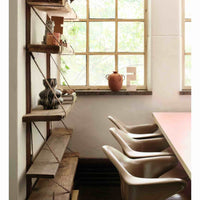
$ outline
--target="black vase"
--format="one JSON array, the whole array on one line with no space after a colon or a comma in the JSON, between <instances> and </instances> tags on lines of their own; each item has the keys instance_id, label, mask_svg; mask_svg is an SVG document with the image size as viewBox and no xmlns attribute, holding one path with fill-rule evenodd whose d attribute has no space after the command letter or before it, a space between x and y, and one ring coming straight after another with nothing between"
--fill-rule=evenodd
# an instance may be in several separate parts
<instances>
[{"instance_id":1,"label":"black vase","mask_svg":"<svg viewBox=\"0 0 200 200\"><path fill-rule=\"evenodd\" d=\"M59 104L58 100L55 98L54 94L46 82L46 80L48 81L48 82L55 92L57 97L60 101L62 104L63 100L61 96L62 94L62 92L61 91L54 89L57 84L57 80L54 78L55 79L50 78L48 79L44 80L43 81L43 85L45 86L45 90L43 90L43 91L39 93L40 99L38 102L39 105L42 105L45 110L52 109L57 109Z\"/></svg>"}]
</instances>

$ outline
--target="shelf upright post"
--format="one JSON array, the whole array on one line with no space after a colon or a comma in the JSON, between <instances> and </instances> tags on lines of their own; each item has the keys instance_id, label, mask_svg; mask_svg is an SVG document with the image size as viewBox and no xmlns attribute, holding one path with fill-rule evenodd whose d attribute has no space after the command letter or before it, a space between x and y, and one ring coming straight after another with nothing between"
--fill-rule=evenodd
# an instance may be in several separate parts
<instances>
[{"instance_id":1,"label":"shelf upright post","mask_svg":"<svg viewBox=\"0 0 200 200\"><path fill-rule=\"evenodd\" d=\"M51 77L51 73L50 58L51 54L49 53L47 53L46 56L46 77L49 78ZM51 132L50 127L50 123L53 123L51 122L47 122L46 124L47 138L50 136Z\"/></svg>"},{"instance_id":2,"label":"shelf upright post","mask_svg":"<svg viewBox=\"0 0 200 200\"><path fill-rule=\"evenodd\" d=\"M26 3L26 113L30 113L31 111L31 59L27 47L30 43L31 39L31 10L30 6ZM32 130L31 126L31 122L27 122L26 125L26 170L28 170L31 165L32 160L31 149L31 134ZM28 198L31 192L32 188L32 182L30 177L26 177L26 197Z\"/></svg>"},{"instance_id":3,"label":"shelf upright post","mask_svg":"<svg viewBox=\"0 0 200 200\"><path fill-rule=\"evenodd\" d=\"M50 59L51 55L52 54L48 53L46 55L46 76L47 78L51 78L51 57ZM51 122L47 122L46 124L47 138L50 136L51 132L50 127L50 123L53 123ZM47 20L51 19L49 18L47 14Z\"/></svg>"}]
</instances>

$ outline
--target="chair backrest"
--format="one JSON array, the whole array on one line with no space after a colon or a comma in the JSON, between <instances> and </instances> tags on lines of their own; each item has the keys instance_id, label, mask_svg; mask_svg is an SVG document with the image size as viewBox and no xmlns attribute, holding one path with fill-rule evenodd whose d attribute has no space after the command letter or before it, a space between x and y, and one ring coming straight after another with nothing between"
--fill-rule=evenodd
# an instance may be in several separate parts
<instances>
[{"instance_id":1,"label":"chair backrest","mask_svg":"<svg viewBox=\"0 0 200 200\"><path fill-rule=\"evenodd\" d=\"M132 150L139 151L137 150L141 149L141 142L139 142L136 140L132 138L127 134L123 131L113 127L109 129L110 132L118 142L123 150L125 151Z\"/></svg>"},{"instance_id":2,"label":"chair backrest","mask_svg":"<svg viewBox=\"0 0 200 200\"><path fill-rule=\"evenodd\" d=\"M118 119L116 117L108 116L108 119L115 124L115 126L119 129L125 131L123 132L127 132L126 128L125 127L126 125Z\"/></svg>"},{"instance_id":3,"label":"chair backrest","mask_svg":"<svg viewBox=\"0 0 200 200\"><path fill-rule=\"evenodd\" d=\"M111 161L118 171L120 175L120 177L130 176L129 171L128 173L127 167L129 170L129 164L130 158L129 158L125 155L116 149L108 145L104 145L102 148L105 154L106 154L110 161Z\"/></svg>"}]
</instances>

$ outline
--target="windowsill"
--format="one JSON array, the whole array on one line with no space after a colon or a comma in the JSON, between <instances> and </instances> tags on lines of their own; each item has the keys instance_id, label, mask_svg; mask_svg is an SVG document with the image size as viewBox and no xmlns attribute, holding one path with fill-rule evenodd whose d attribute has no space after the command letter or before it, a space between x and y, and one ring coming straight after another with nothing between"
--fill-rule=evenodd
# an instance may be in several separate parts
<instances>
[{"instance_id":1,"label":"windowsill","mask_svg":"<svg viewBox=\"0 0 200 200\"><path fill-rule=\"evenodd\" d=\"M121 90L117 92L114 92L110 90L76 90L76 92L77 96L81 96L96 95L152 95L152 91L143 90L131 91Z\"/></svg>"},{"instance_id":2,"label":"windowsill","mask_svg":"<svg viewBox=\"0 0 200 200\"><path fill-rule=\"evenodd\" d=\"M191 95L191 90L183 90L178 93L181 95Z\"/></svg>"}]
</instances>

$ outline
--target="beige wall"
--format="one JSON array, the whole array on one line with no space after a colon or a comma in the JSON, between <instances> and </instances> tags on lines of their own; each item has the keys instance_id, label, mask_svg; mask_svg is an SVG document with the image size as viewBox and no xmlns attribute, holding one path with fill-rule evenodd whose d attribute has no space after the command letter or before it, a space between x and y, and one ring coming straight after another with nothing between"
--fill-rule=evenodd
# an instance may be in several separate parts
<instances>
[{"instance_id":1,"label":"beige wall","mask_svg":"<svg viewBox=\"0 0 200 200\"><path fill-rule=\"evenodd\" d=\"M97 96L79 97L72 112L66 120L67 124L74 128L74 134L70 143L71 150L79 151L82 157L105 157L100 147L105 144L113 145L118 148L118 145L108 131L111 124L107 119L107 115L115 115L125 122L134 124L147 123L152 122L151 112L156 111L190 111L190 96L180 96L178 92L181 84L180 76L181 68L181 28L180 30L181 21L180 14L181 8L180 4L181 0L152 0L151 25L150 29L149 42L151 44L149 56L149 67L148 86L153 92L153 96ZM25 130L25 126L22 122L22 117L25 113L25 53L24 49L25 43L25 5L24 0L12 1L12 6L10 6L10 79L10 173L10 200L23 200L25 197L25 168L26 164L25 145L26 134ZM37 104L39 92L43 89L42 80L43 79L34 65L32 65L32 102L33 106ZM44 32L44 28L37 18L33 16L32 23L32 43L40 43ZM34 148L35 153L43 141L33 127ZM40 54L35 54L37 60L40 64L44 73L46 60L44 55ZM44 123L38 123L43 133L46 133ZM54 125L60 126L61 122Z\"/></svg>"}]
</instances>

